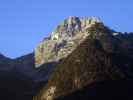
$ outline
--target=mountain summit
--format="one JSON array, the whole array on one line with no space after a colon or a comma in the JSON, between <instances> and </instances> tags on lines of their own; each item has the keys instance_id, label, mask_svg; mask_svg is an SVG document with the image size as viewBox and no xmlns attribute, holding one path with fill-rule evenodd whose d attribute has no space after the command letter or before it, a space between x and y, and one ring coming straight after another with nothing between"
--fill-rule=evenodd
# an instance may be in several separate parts
<instances>
[{"instance_id":1,"label":"mountain summit","mask_svg":"<svg viewBox=\"0 0 133 100\"><path fill-rule=\"evenodd\" d=\"M60 25L59 24L53 33L52 31L51 38L52 40L56 40L60 39L58 40L62 39L65 40L70 39L76 35L81 32L85 33L87 28L88 28L95 24L96 23L102 23L99 18L95 17L83 17L81 18L73 16L71 16L69 17L63 21Z\"/></svg>"},{"instance_id":2,"label":"mountain summit","mask_svg":"<svg viewBox=\"0 0 133 100\"><path fill-rule=\"evenodd\" d=\"M89 28L97 23L102 23L99 18L95 17L79 17L71 16L66 19L60 24L57 27L50 35L49 37L44 39L37 47L35 50L35 63L36 67L40 67L42 64L52 62L57 62L61 59L64 58L73 51L76 47L85 37L89 35L88 31L87 31Z\"/></svg>"}]
</instances>

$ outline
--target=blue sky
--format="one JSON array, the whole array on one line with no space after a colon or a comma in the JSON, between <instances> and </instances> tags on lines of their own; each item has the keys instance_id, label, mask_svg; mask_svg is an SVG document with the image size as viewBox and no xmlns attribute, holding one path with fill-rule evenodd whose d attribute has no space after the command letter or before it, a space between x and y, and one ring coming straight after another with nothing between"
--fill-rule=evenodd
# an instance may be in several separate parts
<instances>
[{"instance_id":1,"label":"blue sky","mask_svg":"<svg viewBox=\"0 0 133 100\"><path fill-rule=\"evenodd\" d=\"M9 57L14 58L33 51L37 44L55 28L57 24L59 24L65 18L69 16L96 16L100 17L105 24L115 30L125 32L125 31L129 32L133 31L132 25L133 21L133 0L0 0L0 52Z\"/></svg>"}]
</instances>

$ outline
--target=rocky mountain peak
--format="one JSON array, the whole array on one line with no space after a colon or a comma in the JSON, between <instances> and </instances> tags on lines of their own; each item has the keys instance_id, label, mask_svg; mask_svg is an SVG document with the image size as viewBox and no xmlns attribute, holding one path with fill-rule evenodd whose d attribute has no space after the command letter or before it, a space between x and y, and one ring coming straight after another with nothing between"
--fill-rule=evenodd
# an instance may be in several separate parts
<instances>
[{"instance_id":1,"label":"rocky mountain peak","mask_svg":"<svg viewBox=\"0 0 133 100\"><path fill-rule=\"evenodd\" d=\"M90 28L94 25L98 23L102 23L99 18L95 17L82 17L70 16L67 18L56 27L54 31L50 34L50 37L44 39L35 49L35 66L38 67L45 63L53 62L57 62L61 59L67 57L81 42L82 41L89 35L88 28Z\"/></svg>"},{"instance_id":2,"label":"rocky mountain peak","mask_svg":"<svg viewBox=\"0 0 133 100\"><path fill-rule=\"evenodd\" d=\"M57 26L57 27L54 31L53 33L52 31L51 38L52 40L61 39L67 39L73 37L77 34L83 32L85 32L87 28L88 28L97 23L102 23L99 18L95 17L83 17L69 16L69 17L65 19L62 23Z\"/></svg>"}]
</instances>

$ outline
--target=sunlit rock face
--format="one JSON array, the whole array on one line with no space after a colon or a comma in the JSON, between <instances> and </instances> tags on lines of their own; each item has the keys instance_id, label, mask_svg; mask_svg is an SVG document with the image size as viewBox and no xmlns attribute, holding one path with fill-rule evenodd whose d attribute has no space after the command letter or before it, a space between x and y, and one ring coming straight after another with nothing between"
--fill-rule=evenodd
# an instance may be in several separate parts
<instances>
[{"instance_id":1,"label":"sunlit rock face","mask_svg":"<svg viewBox=\"0 0 133 100\"><path fill-rule=\"evenodd\" d=\"M49 37L44 39L35 49L35 67L37 68L41 66L42 64L52 62L57 62L61 59L67 57L81 42L82 41L86 38L89 34L87 30L89 28L93 25L97 23L102 23L99 18L95 17L81 17L81 18L73 16L71 16L66 19L60 24L57 27L50 35Z\"/></svg>"},{"instance_id":2,"label":"sunlit rock face","mask_svg":"<svg viewBox=\"0 0 133 100\"><path fill-rule=\"evenodd\" d=\"M43 95L42 99L45 98L47 99L45 100L53 100L54 98L54 94L56 90L56 87L52 86L46 91L45 95Z\"/></svg>"}]
</instances>

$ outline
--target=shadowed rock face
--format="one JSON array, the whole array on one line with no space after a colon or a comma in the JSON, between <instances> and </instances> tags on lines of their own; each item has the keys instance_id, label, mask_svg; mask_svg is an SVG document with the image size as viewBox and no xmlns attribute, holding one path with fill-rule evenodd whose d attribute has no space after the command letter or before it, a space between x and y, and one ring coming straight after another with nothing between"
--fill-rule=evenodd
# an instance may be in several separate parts
<instances>
[{"instance_id":1,"label":"shadowed rock face","mask_svg":"<svg viewBox=\"0 0 133 100\"><path fill-rule=\"evenodd\" d=\"M118 80L116 81L107 81L99 82L89 85L85 87L80 90L78 90L70 94L63 97L60 97L55 100L122 100L120 99L125 100L132 100L133 98L133 85L132 87L133 81L129 80Z\"/></svg>"},{"instance_id":2,"label":"shadowed rock face","mask_svg":"<svg viewBox=\"0 0 133 100\"><path fill-rule=\"evenodd\" d=\"M87 31L91 34L83 40L72 53L65 58L56 66L49 79L47 85L38 93L39 94L32 99L35 100L53 100L61 96L68 95L73 92L81 89L86 86L88 86L91 84L95 84L95 83L104 81L109 80L109 81L118 80L133 79L132 76L131 72L129 74L129 69L132 70L131 69L133 65L133 60L131 56L133 54L132 49L129 41L128 44L127 42L126 49L123 45L124 42L122 38L121 39L116 36L113 35L111 30L110 30L102 24L98 23L87 29ZM131 55L127 54L130 52Z\"/></svg>"}]
</instances>

